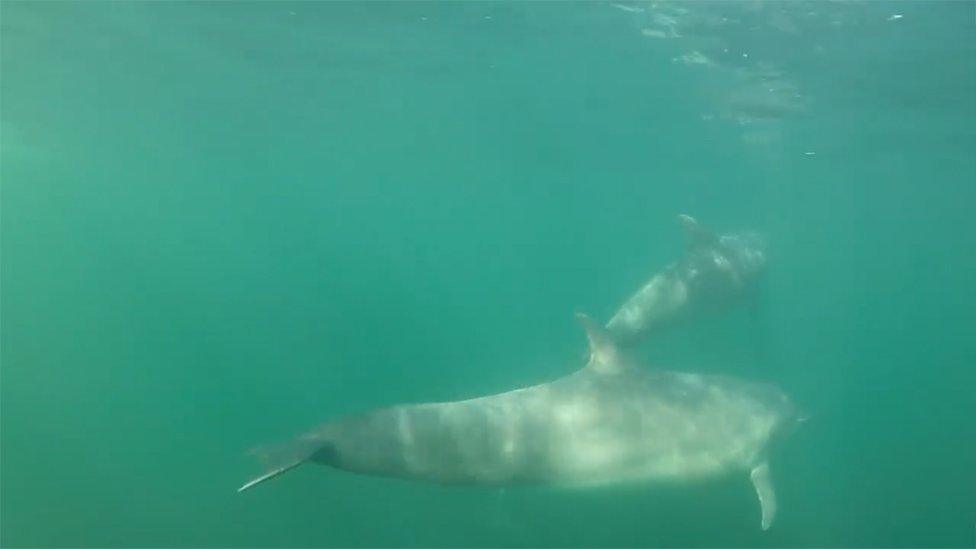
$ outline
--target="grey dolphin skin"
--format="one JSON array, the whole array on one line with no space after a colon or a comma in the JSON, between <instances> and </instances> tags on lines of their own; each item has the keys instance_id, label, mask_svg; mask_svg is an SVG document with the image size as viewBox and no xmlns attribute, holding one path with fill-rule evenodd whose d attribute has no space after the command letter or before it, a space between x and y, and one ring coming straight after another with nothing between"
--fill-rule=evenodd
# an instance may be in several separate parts
<instances>
[{"instance_id":1,"label":"grey dolphin skin","mask_svg":"<svg viewBox=\"0 0 976 549\"><path fill-rule=\"evenodd\" d=\"M441 483L504 486L526 484L589 486L623 482L691 480L738 472L749 473L761 505L761 527L768 530L776 514L776 501L768 467L769 445L791 429L798 420L792 401L776 387L732 378L644 369L630 362L618 350L610 335L584 315L579 315L588 334L590 358L585 368L552 382L470 400L392 406L329 422L279 449L270 472L241 486L241 492L305 463L316 463L357 473Z\"/></svg>"},{"instance_id":2,"label":"grey dolphin skin","mask_svg":"<svg viewBox=\"0 0 976 549\"><path fill-rule=\"evenodd\" d=\"M762 237L755 233L742 233L717 236L701 226L695 219L686 214L677 216L686 234L686 254L682 259L667 266L662 272L655 275L613 315L606 327L620 346L630 346L695 313L721 309L734 303L750 291L766 264L765 247Z\"/></svg>"}]
</instances>

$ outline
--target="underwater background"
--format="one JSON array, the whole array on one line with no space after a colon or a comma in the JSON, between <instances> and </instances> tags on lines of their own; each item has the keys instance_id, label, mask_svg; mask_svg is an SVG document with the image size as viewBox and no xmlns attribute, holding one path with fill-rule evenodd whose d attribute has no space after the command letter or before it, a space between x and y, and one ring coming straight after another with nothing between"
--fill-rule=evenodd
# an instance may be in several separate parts
<instances>
[{"instance_id":1,"label":"underwater background","mask_svg":"<svg viewBox=\"0 0 976 549\"><path fill-rule=\"evenodd\" d=\"M560 546L974 547L976 538L976 8L973 2L508 2L220 2L4 2L0 6L0 204L2 208L2 368L0 372L0 545L5 547ZM242 495L234 490L263 469L247 449L290 437L333 417L387 404L461 399L548 381L581 367L587 347L575 310L605 321L644 281L683 253L677 213L689 213L717 231L760 229L769 241L769 263L758 302L686 327L641 346L642 358L653 366L776 382L812 416L771 459L781 512L769 533L760 531L758 503L746 474L682 487L621 486L586 490L447 487L365 477L309 465Z\"/></svg>"}]
</instances>

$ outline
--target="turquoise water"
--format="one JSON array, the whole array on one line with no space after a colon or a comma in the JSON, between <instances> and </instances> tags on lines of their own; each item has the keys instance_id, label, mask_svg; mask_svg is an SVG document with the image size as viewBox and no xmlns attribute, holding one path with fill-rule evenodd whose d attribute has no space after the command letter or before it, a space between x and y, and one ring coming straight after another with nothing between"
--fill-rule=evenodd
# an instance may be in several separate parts
<instances>
[{"instance_id":1,"label":"turquoise water","mask_svg":"<svg viewBox=\"0 0 976 549\"><path fill-rule=\"evenodd\" d=\"M976 220L976 10L971 2L810 3L52 3L7 1L1 5L0 154L2 205L2 314L0 542L4 547L449 546L973 546L976 541L976 291ZM245 451L256 445L286 438L331 417L389 403L462 399L553 379L580 367L586 343L572 316L579 309L605 320L645 279L681 254L682 238L673 216L686 211L717 230L761 229L770 241L770 263L758 303L703 321L641 347L645 360L658 366L774 381L813 416L772 459L781 510L772 531L760 532L756 499L745 476L680 488L635 486L588 490L451 488L357 476L309 466L239 496L234 489L262 469Z\"/></svg>"}]
</instances>

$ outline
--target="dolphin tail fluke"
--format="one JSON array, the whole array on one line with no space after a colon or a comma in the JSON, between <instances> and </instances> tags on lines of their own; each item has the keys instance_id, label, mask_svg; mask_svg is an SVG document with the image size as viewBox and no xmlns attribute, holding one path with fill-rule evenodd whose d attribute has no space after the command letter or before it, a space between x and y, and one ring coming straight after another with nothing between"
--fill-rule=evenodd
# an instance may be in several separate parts
<instances>
[{"instance_id":1,"label":"dolphin tail fluke","mask_svg":"<svg viewBox=\"0 0 976 549\"><path fill-rule=\"evenodd\" d=\"M764 531L770 528L776 515L777 507L776 498L769 467L768 461L764 461L751 470L750 476L760 502L762 519L761 520L761 527Z\"/></svg>"},{"instance_id":2,"label":"dolphin tail fluke","mask_svg":"<svg viewBox=\"0 0 976 549\"><path fill-rule=\"evenodd\" d=\"M295 468L304 463L304 459L272 470L254 479L249 481L240 487L237 491L239 493L249 489L255 486L285 473Z\"/></svg>"},{"instance_id":3,"label":"dolphin tail fluke","mask_svg":"<svg viewBox=\"0 0 976 549\"><path fill-rule=\"evenodd\" d=\"M316 433L312 432L284 443L267 445L252 449L249 453L259 458L264 464L268 472L248 482L236 490L242 492L290 471L296 467L311 460L316 453L321 450L324 443L320 440Z\"/></svg>"}]
</instances>

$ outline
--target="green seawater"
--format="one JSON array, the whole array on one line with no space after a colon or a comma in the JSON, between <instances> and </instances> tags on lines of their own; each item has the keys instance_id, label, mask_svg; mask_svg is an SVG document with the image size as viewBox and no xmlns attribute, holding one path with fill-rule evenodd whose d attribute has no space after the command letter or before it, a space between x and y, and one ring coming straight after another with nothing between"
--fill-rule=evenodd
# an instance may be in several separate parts
<instances>
[{"instance_id":1,"label":"green seawater","mask_svg":"<svg viewBox=\"0 0 976 549\"><path fill-rule=\"evenodd\" d=\"M974 547L976 539L976 14L973 2L439 2L5 2L0 3L0 298L0 544L4 547L487 547ZM812 416L772 457L781 512L770 532L760 532L758 503L745 474L687 486L624 486L585 490L448 487L366 477L308 465L241 495L234 490L263 469L247 449L293 436L329 418L381 405L467 398L551 380L582 366L586 348L574 311L605 320L642 282L683 253L678 213L689 213L716 230L761 229L769 240L769 264L757 302L686 326L640 347L652 366L773 381Z\"/></svg>"}]
</instances>

